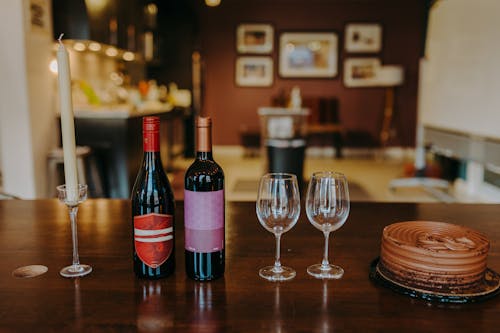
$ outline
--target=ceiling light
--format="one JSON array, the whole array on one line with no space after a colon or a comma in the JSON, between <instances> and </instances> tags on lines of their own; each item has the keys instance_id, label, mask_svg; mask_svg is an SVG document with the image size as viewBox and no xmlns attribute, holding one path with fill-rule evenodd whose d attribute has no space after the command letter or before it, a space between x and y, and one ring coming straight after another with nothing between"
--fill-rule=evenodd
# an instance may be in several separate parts
<instances>
[{"instance_id":1,"label":"ceiling light","mask_svg":"<svg viewBox=\"0 0 500 333\"><path fill-rule=\"evenodd\" d=\"M133 52L127 51L126 53L125 51L122 57L125 61L133 61L135 58L135 54Z\"/></svg>"},{"instance_id":2,"label":"ceiling light","mask_svg":"<svg viewBox=\"0 0 500 333\"><path fill-rule=\"evenodd\" d=\"M89 45L89 50L93 51L97 51L101 50L101 45L99 43L95 42L91 42Z\"/></svg>"},{"instance_id":3,"label":"ceiling light","mask_svg":"<svg viewBox=\"0 0 500 333\"><path fill-rule=\"evenodd\" d=\"M99 11L103 10L106 6L108 1L106 0L85 0L85 3L88 8L92 11Z\"/></svg>"},{"instance_id":4,"label":"ceiling light","mask_svg":"<svg viewBox=\"0 0 500 333\"><path fill-rule=\"evenodd\" d=\"M205 0L205 3L207 6L214 7L218 6L221 2L221 0Z\"/></svg>"},{"instance_id":5,"label":"ceiling light","mask_svg":"<svg viewBox=\"0 0 500 333\"><path fill-rule=\"evenodd\" d=\"M158 11L158 10L157 6L153 3L151 3L147 5L146 8L147 13L151 15L156 15Z\"/></svg>"},{"instance_id":6,"label":"ceiling light","mask_svg":"<svg viewBox=\"0 0 500 333\"><path fill-rule=\"evenodd\" d=\"M112 57L116 57L118 55L118 51L117 49L113 47L108 47L110 48L107 48L105 53L107 54L105 55Z\"/></svg>"},{"instance_id":7,"label":"ceiling light","mask_svg":"<svg viewBox=\"0 0 500 333\"><path fill-rule=\"evenodd\" d=\"M77 51L85 51L86 49L86 45L84 43L80 42L75 42L73 45L73 49Z\"/></svg>"}]
</instances>

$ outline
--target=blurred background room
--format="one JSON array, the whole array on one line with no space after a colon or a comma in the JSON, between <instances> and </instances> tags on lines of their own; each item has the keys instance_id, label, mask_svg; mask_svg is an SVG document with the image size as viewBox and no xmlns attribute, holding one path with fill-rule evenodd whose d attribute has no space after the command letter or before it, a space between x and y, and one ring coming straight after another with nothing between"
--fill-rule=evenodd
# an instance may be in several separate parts
<instances>
[{"instance_id":1,"label":"blurred background room","mask_svg":"<svg viewBox=\"0 0 500 333\"><path fill-rule=\"evenodd\" d=\"M0 9L0 197L29 199L54 197L56 185L63 183L56 54L59 37L70 54L78 165L93 197L128 198L142 158L141 119L143 115L158 114L162 122L162 157L177 199L182 199L184 172L194 156L194 119L198 114L213 117L214 156L226 173L226 199L237 201L255 201L259 177L268 170L297 172L306 182L314 170L334 170L347 174L352 201L500 202L500 70L495 61L500 58L500 46L495 42L500 23L494 14L500 12L500 2L491 0L252 0L2 0Z\"/></svg>"}]
</instances>

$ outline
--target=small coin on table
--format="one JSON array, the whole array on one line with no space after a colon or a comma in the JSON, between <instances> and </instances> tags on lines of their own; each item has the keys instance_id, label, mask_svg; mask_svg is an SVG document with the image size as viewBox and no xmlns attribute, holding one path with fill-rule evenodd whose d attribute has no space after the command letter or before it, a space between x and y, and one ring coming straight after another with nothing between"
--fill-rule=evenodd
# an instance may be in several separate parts
<instances>
[{"instance_id":1,"label":"small coin on table","mask_svg":"<svg viewBox=\"0 0 500 333\"><path fill-rule=\"evenodd\" d=\"M27 266L23 266L16 269L12 272L12 276L16 277L17 278L30 278L38 276L43 274L47 272L48 268L46 266L40 265L29 265Z\"/></svg>"}]
</instances>

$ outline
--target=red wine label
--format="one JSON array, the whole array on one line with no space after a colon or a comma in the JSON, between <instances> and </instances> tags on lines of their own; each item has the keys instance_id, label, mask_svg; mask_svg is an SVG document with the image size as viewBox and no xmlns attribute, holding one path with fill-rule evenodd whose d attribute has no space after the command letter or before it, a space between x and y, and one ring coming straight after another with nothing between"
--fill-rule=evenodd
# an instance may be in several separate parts
<instances>
[{"instance_id":1,"label":"red wine label","mask_svg":"<svg viewBox=\"0 0 500 333\"><path fill-rule=\"evenodd\" d=\"M224 190L209 192L197 192L186 190L184 192L184 212L185 234L185 249L192 252L203 252L201 253L215 252L224 249L224 235L225 231L224 226L225 215L224 208Z\"/></svg>"},{"instance_id":2,"label":"red wine label","mask_svg":"<svg viewBox=\"0 0 500 333\"><path fill-rule=\"evenodd\" d=\"M151 213L152 214L134 216L134 243L136 252L139 258L148 266L152 268L156 268L162 265L170 256L174 247L173 232L173 217L170 215Z\"/></svg>"}]
</instances>

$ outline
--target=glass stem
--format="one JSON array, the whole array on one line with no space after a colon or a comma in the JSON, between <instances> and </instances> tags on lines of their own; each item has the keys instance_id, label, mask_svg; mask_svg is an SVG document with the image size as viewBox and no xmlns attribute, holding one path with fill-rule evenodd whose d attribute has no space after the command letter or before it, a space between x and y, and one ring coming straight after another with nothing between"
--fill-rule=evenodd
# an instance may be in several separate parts
<instances>
[{"instance_id":1,"label":"glass stem","mask_svg":"<svg viewBox=\"0 0 500 333\"><path fill-rule=\"evenodd\" d=\"M325 239L324 254L321 266L322 271L323 270L329 270L330 268L328 258L328 252L329 246L328 248L329 240L329 232L324 232Z\"/></svg>"},{"instance_id":2,"label":"glass stem","mask_svg":"<svg viewBox=\"0 0 500 333\"><path fill-rule=\"evenodd\" d=\"M77 219L78 206L74 205L76 206L70 206L69 208L69 212L71 224L72 237L73 249L73 266L77 266L81 263L79 261L78 248L77 227L76 221Z\"/></svg>"},{"instance_id":3,"label":"glass stem","mask_svg":"<svg viewBox=\"0 0 500 333\"><path fill-rule=\"evenodd\" d=\"M280 243L281 233L279 234L275 234L276 240L276 254L274 266L273 270L276 272L282 272L282 269L280 261Z\"/></svg>"}]
</instances>

